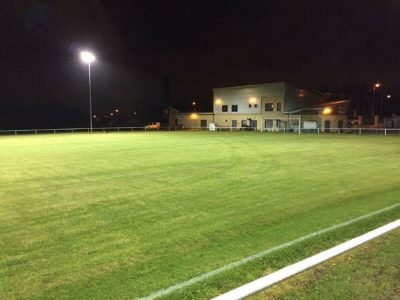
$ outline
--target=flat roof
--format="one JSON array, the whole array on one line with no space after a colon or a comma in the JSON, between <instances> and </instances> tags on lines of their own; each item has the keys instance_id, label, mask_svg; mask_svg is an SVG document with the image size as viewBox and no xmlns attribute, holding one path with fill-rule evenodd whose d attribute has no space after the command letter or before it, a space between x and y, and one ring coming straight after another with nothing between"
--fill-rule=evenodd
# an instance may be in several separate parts
<instances>
[{"instance_id":1,"label":"flat roof","mask_svg":"<svg viewBox=\"0 0 400 300\"><path fill-rule=\"evenodd\" d=\"M252 88L256 87L272 85L283 84L288 84L287 82L283 81L279 81L277 82L263 83L257 84L243 85L235 86L223 87L213 88L213 90L222 89L229 89L246 88Z\"/></svg>"}]
</instances>

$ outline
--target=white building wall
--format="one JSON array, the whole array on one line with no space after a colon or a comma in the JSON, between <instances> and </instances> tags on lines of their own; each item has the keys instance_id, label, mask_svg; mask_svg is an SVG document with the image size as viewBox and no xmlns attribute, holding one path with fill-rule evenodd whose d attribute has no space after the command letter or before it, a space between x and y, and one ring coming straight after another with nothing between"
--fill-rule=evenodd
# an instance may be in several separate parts
<instances>
[{"instance_id":1,"label":"white building wall","mask_svg":"<svg viewBox=\"0 0 400 300\"><path fill-rule=\"evenodd\" d=\"M226 115L230 114L232 115L239 114L237 115L250 114L248 115L261 114L269 115L273 117L275 112L265 112L265 103L270 102L275 103L274 110L276 113L276 103L281 101L281 108L283 113L284 106L285 87L284 83L267 83L269 84L243 86L224 88L217 88L212 91L214 91L213 112L217 115ZM238 105L238 112L232 112L232 105ZM228 105L228 111L223 113L222 109L224 105ZM279 115L284 115L281 112Z\"/></svg>"}]
</instances>

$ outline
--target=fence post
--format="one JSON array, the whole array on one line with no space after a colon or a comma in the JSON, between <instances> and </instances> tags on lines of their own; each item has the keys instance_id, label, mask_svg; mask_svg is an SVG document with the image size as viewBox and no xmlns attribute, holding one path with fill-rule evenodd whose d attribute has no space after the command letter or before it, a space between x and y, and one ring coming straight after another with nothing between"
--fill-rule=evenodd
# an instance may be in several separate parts
<instances>
[{"instance_id":1,"label":"fence post","mask_svg":"<svg viewBox=\"0 0 400 300\"><path fill-rule=\"evenodd\" d=\"M361 135L361 128L359 128L359 135Z\"/></svg>"},{"instance_id":2,"label":"fence post","mask_svg":"<svg viewBox=\"0 0 400 300\"><path fill-rule=\"evenodd\" d=\"M320 134L320 128L317 128L317 134Z\"/></svg>"},{"instance_id":3,"label":"fence post","mask_svg":"<svg viewBox=\"0 0 400 300\"><path fill-rule=\"evenodd\" d=\"M385 131L385 137L387 134L387 129L385 127L384 133Z\"/></svg>"},{"instance_id":4,"label":"fence post","mask_svg":"<svg viewBox=\"0 0 400 300\"><path fill-rule=\"evenodd\" d=\"M17 130L15 130L15 135L17 135Z\"/></svg>"},{"instance_id":5,"label":"fence post","mask_svg":"<svg viewBox=\"0 0 400 300\"><path fill-rule=\"evenodd\" d=\"M35 130L35 134L37 134L37 130Z\"/></svg>"},{"instance_id":6,"label":"fence post","mask_svg":"<svg viewBox=\"0 0 400 300\"><path fill-rule=\"evenodd\" d=\"M54 128L53 133L54 134L56 134L56 130Z\"/></svg>"}]
</instances>

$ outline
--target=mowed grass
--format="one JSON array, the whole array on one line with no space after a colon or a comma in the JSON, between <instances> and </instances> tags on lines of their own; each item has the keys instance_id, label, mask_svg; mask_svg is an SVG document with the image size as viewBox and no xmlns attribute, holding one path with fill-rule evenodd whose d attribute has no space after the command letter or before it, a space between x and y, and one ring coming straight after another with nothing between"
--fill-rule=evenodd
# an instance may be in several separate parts
<instances>
[{"instance_id":1,"label":"mowed grass","mask_svg":"<svg viewBox=\"0 0 400 300\"><path fill-rule=\"evenodd\" d=\"M362 300L369 299L400 299L400 229L397 230L376 239L307 271L275 286L249 299L253 300L274 299L358 299Z\"/></svg>"},{"instance_id":2,"label":"mowed grass","mask_svg":"<svg viewBox=\"0 0 400 300\"><path fill-rule=\"evenodd\" d=\"M249 133L151 132L139 133L73 134L0 137L0 298L136 298L145 296L247 256L313 232L397 203L400 198L400 137L272 134ZM329 246L344 238L359 234L399 217L400 207L370 220L354 224L345 229L276 254L272 269ZM208 298L255 277L265 271L265 264L254 263L240 269L242 273L230 272L167 296L172 299L189 298Z\"/></svg>"}]
</instances>

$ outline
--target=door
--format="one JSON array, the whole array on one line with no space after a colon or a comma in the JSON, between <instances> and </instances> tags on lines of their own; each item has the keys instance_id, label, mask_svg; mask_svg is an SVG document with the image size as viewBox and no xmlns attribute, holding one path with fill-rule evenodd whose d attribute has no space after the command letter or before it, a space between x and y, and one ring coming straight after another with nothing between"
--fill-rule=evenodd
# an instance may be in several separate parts
<instances>
[{"instance_id":1,"label":"door","mask_svg":"<svg viewBox=\"0 0 400 300\"><path fill-rule=\"evenodd\" d=\"M254 131L257 127L257 120L251 120L251 126L253 130L254 128Z\"/></svg>"},{"instance_id":2,"label":"door","mask_svg":"<svg viewBox=\"0 0 400 300\"><path fill-rule=\"evenodd\" d=\"M200 120L200 124L201 128L207 128L207 120Z\"/></svg>"},{"instance_id":3,"label":"door","mask_svg":"<svg viewBox=\"0 0 400 300\"><path fill-rule=\"evenodd\" d=\"M237 120L232 120L232 128L237 128Z\"/></svg>"},{"instance_id":4,"label":"door","mask_svg":"<svg viewBox=\"0 0 400 300\"><path fill-rule=\"evenodd\" d=\"M324 125L325 128L325 132L330 132L330 120L325 120L325 124L324 122L325 126Z\"/></svg>"}]
</instances>

